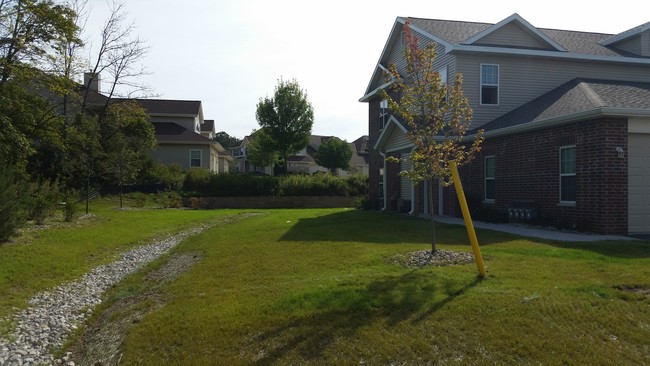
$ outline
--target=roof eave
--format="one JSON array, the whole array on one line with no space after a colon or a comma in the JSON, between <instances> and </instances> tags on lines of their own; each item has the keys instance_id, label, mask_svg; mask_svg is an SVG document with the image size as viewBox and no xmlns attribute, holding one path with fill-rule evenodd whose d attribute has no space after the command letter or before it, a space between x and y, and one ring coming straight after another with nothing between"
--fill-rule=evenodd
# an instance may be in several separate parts
<instances>
[{"instance_id":1,"label":"roof eave","mask_svg":"<svg viewBox=\"0 0 650 366\"><path fill-rule=\"evenodd\" d=\"M620 33L609 38L602 40L598 42L600 45L607 46L617 43L628 38L633 37L650 29L650 22L645 23L639 26Z\"/></svg>"},{"instance_id":2,"label":"roof eave","mask_svg":"<svg viewBox=\"0 0 650 366\"><path fill-rule=\"evenodd\" d=\"M572 52L563 52L527 49L521 49L498 47L467 45L455 45L451 51L452 52L485 53L499 54L516 55L541 57L571 59L579 59L587 61L596 61L611 62L650 65L650 58L637 58L618 56L606 56L583 54Z\"/></svg>"},{"instance_id":3,"label":"roof eave","mask_svg":"<svg viewBox=\"0 0 650 366\"><path fill-rule=\"evenodd\" d=\"M393 81L390 81L383 84L369 93L363 96L359 99L359 102L367 102L381 90L382 90L388 87L393 84Z\"/></svg>"},{"instance_id":4,"label":"roof eave","mask_svg":"<svg viewBox=\"0 0 650 366\"><path fill-rule=\"evenodd\" d=\"M625 117L650 117L650 109L639 109L621 108L603 107L601 108L584 111L568 115L524 123L499 129L484 132L483 137L487 138L496 137L551 127L559 125L578 121L598 117L612 116ZM466 135L466 139L473 139L477 134Z\"/></svg>"}]
</instances>

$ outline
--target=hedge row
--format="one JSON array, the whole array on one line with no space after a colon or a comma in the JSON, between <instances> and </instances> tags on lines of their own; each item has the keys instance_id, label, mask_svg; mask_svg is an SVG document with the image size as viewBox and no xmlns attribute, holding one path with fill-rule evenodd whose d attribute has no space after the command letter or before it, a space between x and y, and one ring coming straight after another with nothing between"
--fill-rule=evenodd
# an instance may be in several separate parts
<instances>
[{"instance_id":1,"label":"hedge row","mask_svg":"<svg viewBox=\"0 0 650 366\"><path fill-rule=\"evenodd\" d=\"M254 196L356 196L367 194L368 184L368 178L363 176L340 177L329 175L316 175L308 176L302 175L276 176L260 176L236 174L213 174L204 170L191 170L186 174L183 187L183 191L188 195L200 197L231 197Z\"/></svg>"}]
</instances>

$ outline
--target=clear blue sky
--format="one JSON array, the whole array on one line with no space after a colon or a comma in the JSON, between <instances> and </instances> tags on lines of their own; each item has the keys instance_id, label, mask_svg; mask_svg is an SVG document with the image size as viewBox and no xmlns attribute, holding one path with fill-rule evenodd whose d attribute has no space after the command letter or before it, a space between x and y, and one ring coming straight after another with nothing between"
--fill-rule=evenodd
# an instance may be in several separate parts
<instances>
[{"instance_id":1,"label":"clear blue sky","mask_svg":"<svg viewBox=\"0 0 650 366\"><path fill-rule=\"evenodd\" d=\"M464 2L408 0L331 0L327 1L273 0L139 0L125 2L129 18L137 24L137 32L152 48L143 62L152 74L143 79L161 98L174 99L202 100L205 119L214 119L218 130L240 138L258 127L255 117L255 109L260 97L272 94L279 78L294 79L306 90L315 112L313 134L332 135L351 141L367 133L367 105L357 101L363 95L396 17L401 16L496 23L516 12L536 27L611 33L618 33L649 21L650 16L645 5L637 0L579 2L550 0L545 1L497 0L491 2L468 0ZM108 2L104 0L89 0L90 15L86 30L92 55L92 44L108 14Z\"/></svg>"}]
</instances>

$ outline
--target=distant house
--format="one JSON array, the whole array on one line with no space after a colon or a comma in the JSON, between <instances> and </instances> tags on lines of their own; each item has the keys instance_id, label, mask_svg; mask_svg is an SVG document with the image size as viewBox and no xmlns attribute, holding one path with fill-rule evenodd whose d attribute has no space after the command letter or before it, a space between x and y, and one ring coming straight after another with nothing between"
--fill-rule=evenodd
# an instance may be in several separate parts
<instances>
[{"instance_id":1,"label":"distant house","mask_svg":"<svg viewBox=\"0 0 650 366\"><path fill-rule=\"evenodd\" d=\"M307 174L312 174L320 172L327 172L330 170L318 165L315 160L315 155L321 144L332 136L311 135L309 145L297 153L288 157L288 172ZM353 153L350 162L350 168L348 171L340 170L336 173L342 176L346 176L350 174L359 174L368 175L368 136L363 136L349 144ZM249 145L254 139L254 135L245 137L240 145L230 149L234 159L236 160L234 171L246 173L259 173L272 174L273 170L272 167L258 167L251 164L247 157L247 149Z\"/></svg>"},{"instance_id":2,"label":"distant house","mask_svg":"<svg viewBox=\"0 0 650 366\"><path fill-rule=\"evenodd\" d=\"M249 145L255 140L255 135L245 136L239 145L229 148L232 157L234 161L232 171L236 173L252 173L272 175L273 173L273 167L271 166L264 167L260 166L256 166L249 161L247 155Z\"/></svg>"},{"instance_id":3,"label":"distant house","mask_svg":"<svg viewBox=\"0 0 650 366\"><path fill-rule=\"evenodd\" d=\"M184 171L193 168L205 169L215 173L221 173L230 171L230 166L233 162L232 156L217 142L212 140L215 134L214 120L204 120L201 101L183 100L151 99L133 99L144 109L153 124L158 145L152 153L153 159L164 164L179 164ZM92 103L101 105L106 102L106 97L101 94L99 88L99 82L90 83ZM115 97L115 101L124 100Z\"/></svg>"},{"instance_id":4,"label":"distant house","mask_svg":"<svg viewBox=\"0 0 650 366\"><path fill-rule=\"evenodd\" d=\"M512 220L530 220L604 234L650 234L650 22L618 34L609 34L536 28L516 13L495 24L416 18L397 18L365 92L360 101L369 104L370 168L370 195L379 198L384 210L417 213L430 213L426 204L430 189L426 184L415 185L398 172L409 168L408 158L414 146L406 137L408 126L391 114L377 92L391 85L385 77L385 70L391 62L404 71L402 30L407 21L423 44L434 44L437 52L434 68L438 70L444 82L453 82L456 72L463 75L463 88L474 114L470 138L479 129L485 129L482 151L474 161L461 169L464 191L477 208L505 216ZM453 188L444 188L436 182L433 190L435 214L460 215ZM403 158L401 166L387 161L390 156Z\"/></svg>"}]
</instances>

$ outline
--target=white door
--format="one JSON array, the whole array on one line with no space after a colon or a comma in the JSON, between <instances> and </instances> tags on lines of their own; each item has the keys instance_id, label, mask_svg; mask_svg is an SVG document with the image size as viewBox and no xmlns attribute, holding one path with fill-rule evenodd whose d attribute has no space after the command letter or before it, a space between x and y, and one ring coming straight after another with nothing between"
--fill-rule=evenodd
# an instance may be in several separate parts
<instances>
[{"instance_id":1,"label":"white door","mask_svg":"<svg viewBox=\"0 0 650 366\"><path fill-rule=\"evenodd\" d=\"M628 230L629 234L650 234L650 134L640 134L630 133L628 136Z\"/></svg>"}]
</instances>

